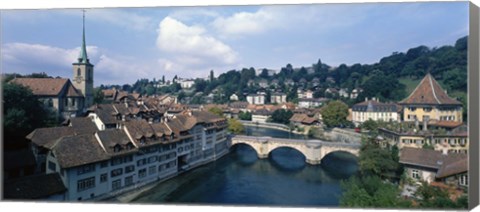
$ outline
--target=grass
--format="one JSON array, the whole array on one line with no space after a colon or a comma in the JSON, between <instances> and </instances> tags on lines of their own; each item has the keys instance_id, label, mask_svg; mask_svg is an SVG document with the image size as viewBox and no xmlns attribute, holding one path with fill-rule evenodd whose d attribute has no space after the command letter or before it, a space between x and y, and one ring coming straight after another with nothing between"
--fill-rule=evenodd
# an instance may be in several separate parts
<instances>
[{"instance_id":1,"label":"grass","mask_svg":"<svg viewBox=\"0 0 480 212\"><path fill-rule=\"evenodd\" d=\"M408 77L401 77L400 79L399 77L399 82L404 85L406 86L406 92L408 96L416 87L420 82L422 79L423 78L417 79L412 79Z\"/></svg>"}]
</instances>

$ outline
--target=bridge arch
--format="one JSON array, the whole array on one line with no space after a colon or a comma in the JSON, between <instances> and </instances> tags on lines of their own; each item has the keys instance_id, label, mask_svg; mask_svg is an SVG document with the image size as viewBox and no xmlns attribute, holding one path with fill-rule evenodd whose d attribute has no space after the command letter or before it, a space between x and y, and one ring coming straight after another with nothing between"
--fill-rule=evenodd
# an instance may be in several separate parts
<instances>
[{"instance_id":1,"label":"bridge arch","mask_svg":"<svg viewBox=\"0 0 480 212\"><path fill-rule=\"evenodd\" d=\"M324 156L332 152L341 151L348 152L358 157L360 145L351 144L338 142L326 142L318 140L304 140L284 139L268 137L240 136L235 136L231 141L231 146L241 143L244 143L249 145L256 151L258 158L266 158L269 156L270 152L278 148L284 147L288 147L297 150L303 154L306 158L306 162L313 165L320 164L320 163Z\"/></svg>"}]
</instances>

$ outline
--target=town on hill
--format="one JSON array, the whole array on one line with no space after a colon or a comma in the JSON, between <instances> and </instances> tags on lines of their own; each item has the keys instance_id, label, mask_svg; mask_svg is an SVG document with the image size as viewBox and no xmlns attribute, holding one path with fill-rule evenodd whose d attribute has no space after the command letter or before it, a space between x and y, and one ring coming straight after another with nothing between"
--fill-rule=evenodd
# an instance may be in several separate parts
<instances>
[{"instance_id":1,"label":"town on hill","mask_svg":"<svg viewBox=\"0 0 480 212\"><path fill-rule=\"evenodd\" d=\"M328 142L352 143L361 145L358 159L361 177L353 177L345 182L340 205L348 207L434 207L461 208L467 205L468 170L467 91L467 37L459 38L454 45L431 48L424 46L412 48L404 53L396 52L374 64L359 64L331 67L320 60L308 67L294 68L290 63L278 70L249 68L228 71L217 76L212 69L207 78L192 79L181 76L170 79L138 79L134 84L94 86L95 72L87 53L84 29L83 40L78 61L72 61L72 78L49 77L47 73L33 73L29 75L3 74L5 163L4 170L4 199L32 199L64 201L106 200L163 181L220 158L230 152L231 138L244 132L246 126L273 128Z\"/></svg>"}]
</instances>

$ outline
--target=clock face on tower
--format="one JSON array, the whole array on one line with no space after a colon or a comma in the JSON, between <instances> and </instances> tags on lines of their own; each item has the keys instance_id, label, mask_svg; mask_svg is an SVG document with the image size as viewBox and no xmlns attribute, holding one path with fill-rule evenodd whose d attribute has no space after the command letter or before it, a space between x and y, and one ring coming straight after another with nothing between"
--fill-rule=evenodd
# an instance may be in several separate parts
<instances>
[{"instance_id":1,"label":"clock face on tower","mask_svg":"<svg viewBox=\"0 0 480 212\"><path fill-rule=\"evenodd\" d=\"M82 80L81 77L77 77L76 80L77 83L81 83Z\"/></svg>"}]
</instances>

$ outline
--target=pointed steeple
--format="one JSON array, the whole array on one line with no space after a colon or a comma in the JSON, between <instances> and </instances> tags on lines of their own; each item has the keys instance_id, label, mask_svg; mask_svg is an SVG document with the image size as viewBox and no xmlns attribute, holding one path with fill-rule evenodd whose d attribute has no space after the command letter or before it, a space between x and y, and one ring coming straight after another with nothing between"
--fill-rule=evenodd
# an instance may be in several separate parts
<instances>
[{"instance_id":1,"label":"pointed steeple","mask_svg":"<svg viewBox=\"0 0 480 212\"><path fill-rule=\"evenodd\" d=\"M78 59L79 63L89 63L89 59L88 58L86 49L85 34L85 10L83 10L83 33L81 51Z\"/></svg>"}]
</instances>

